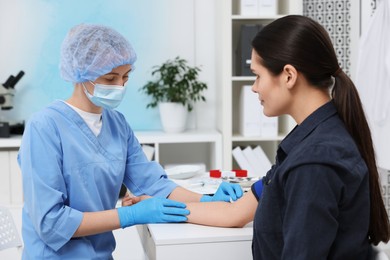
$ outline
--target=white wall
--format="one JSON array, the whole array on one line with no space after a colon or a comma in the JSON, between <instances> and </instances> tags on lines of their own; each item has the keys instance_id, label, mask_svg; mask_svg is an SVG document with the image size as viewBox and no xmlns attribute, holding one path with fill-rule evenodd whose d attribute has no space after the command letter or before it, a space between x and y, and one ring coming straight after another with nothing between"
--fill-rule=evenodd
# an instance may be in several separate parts
<instances>
[{"instance_id":1,"label":"white wall","mask_svg":"<svg viewBox=\"0 0 390 260\"><path fill-rule=\"evenodd\" d=\"M64 2L40 0L0 0L0 83L4 83L10 75L16 75L20 70L24 70L26 74L16 86L14 109L7 111L0 111L0 117L13 121L27 120L33 112L37 111L56 99L67 99L73 88L71 84L63 81L60 77L58 68L60 45L68 30L77 23L98 23L113 27L129 39L137 53L136 70L131 74L128 91L124 101L117 109L124 114L134 130L159 130L161 126L157 109L146 109L146 104L151 99L137 90L151 79L152 67L178 55L188 60L190 65L201 66L200 79L208 84L209 88L206 93L207 102L198 103L191 124L192 128L215 128L215 98L216 94L215 73L215 10L214 1L200 0L115 0L107 2L106 0L95 0L91 2L68 0Z\"/></svg>"},{"instance_id":2,"label":"white wall","mask_svg":"<svg viewBox=\"0 0 390 260\"><path fill-rule=\"evenodd\" d=\"M220 88L217 86L216 71L216 66L219 66L220 61L216 60L216 30L218 30L215 19L217 10L215 1L205 0L194 0L194 13L195 55L195 64L201 65L202 72L201 80L208 83L209 87L205 94L207 100L207 104L201 103L197 103L195 111L197 128L208 129L216 129L216 97Z\"/></svg>"}]
</instances>

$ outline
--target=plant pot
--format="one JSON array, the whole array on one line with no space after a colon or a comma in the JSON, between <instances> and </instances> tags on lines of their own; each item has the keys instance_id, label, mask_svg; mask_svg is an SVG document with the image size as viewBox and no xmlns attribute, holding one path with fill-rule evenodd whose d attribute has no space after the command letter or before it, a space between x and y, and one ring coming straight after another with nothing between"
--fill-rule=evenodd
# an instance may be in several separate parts
<instances>
[{"instance_id":1,"label":"plant pot","mask_svg":"<svg viewBox=\"0 0 390 260\"><path fill-rule=\"evenodd\" d=\"M184 131L186 129L187 115L188 113L187 108L180 103L164 102L160 103L159 104L159 108L161 121L163 128L164 131L168 133L176 133Z\"/></svg>"}]
</instances>

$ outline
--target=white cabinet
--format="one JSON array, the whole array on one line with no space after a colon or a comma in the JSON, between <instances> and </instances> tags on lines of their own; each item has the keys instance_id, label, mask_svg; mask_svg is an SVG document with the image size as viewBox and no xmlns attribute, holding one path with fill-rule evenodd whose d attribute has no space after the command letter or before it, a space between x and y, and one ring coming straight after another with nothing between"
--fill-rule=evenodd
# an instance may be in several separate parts
<instances>
[{"instance_id":1,"label":"white cabinet","mask_svg":"<svg viewBox=\"0 0 390 260\"><path fill-rule=\"evenodd\" d=\"M146 255L149 260L180 260L178 259L195 260L200 259L207 260L222 259L226 260L245 259L252 259L251 248L253 233L253 227L251 223L242 228L227 228L204 226L186 223L156 224L138 225L137 229Z\"/></svg>"},{"instance_id":2,"label":"white cabinet","mask_svg":"<svg viewBox=\"0 0 390 260\"><path fill-rule=\"evenodd\" d=\"M302 14L302 0L277 1L278 9L278 13L274 15L251 15L249 16L240 14L240 0L220 1L221 17L221 34L219 46L221 46L220 53L216 55L220 56L220 77L221 95L220 99L221 107L218 112L219 116L218 127L221 131L223 136L223 165L224 169L238 168L232 156L232 149L237 146L243 147L260 145L272 163L276 153L277 147L280 142L293 127L296 123L288 116L280 116L278 119L278 134L274 137L269 138L261 136L256 136L246 137L239 134L239 99L241 90L244 85L252 85L255 79L254 76L247 75L243 76L238 65L239 61L236 56L238 49L241 27L244 25L261 25L263 26L280 17L287 14Z\"/></svg>"},{"instance_id":3,"label":"white cabinet","mask_svg":"<svg viewBox=\"0 0 390 260\"><path fill-rule=\"evenodd\" d=\"M0 168L1 166L0 175L0 204L5 205L20 205L23 203L22 182L22 178L20 170L17 161L17 157L18 149L20 145L20 138L0 138Z\"/></svg>"},{"instance_id":4,"label":"white cabinet","mask_svg":"<svg viewBox=\"0 0 390 260\"><path fill-rule=\"evenodd\" d=\"M9 204L10 202L10 179L9 174L10 176L9 169L9 152L7 151L0 151L0 161L1 169L0 176L1 174L0 189L0 204Z\"/></svg>"}]
</instances>

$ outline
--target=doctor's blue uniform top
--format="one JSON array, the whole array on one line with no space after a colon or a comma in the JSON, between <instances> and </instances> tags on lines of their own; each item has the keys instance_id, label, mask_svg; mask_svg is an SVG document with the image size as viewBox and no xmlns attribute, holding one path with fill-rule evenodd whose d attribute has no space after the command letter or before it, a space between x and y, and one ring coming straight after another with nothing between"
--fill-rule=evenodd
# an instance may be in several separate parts
<instances>
[{"instance_id":1,"label":"doctor's blue uniform top","mask_svg":"<svg viewBox=\"0 0 390 260\"><path fill-rule=\"evenodd\" d=\"M266 260L281 259L302 260L341 259L371 259L373 253L368 240L368 232L370 217L370 207L368 169L354 141L345 128L344 124L339 117L332 100L315 111L290 133L281 143L277 151L276 162L263 179L252 185L252 191L259 202L254 219L254 230L252 248L254 260L262 259Z\"/></svg>"},{"instance_id":2,"label":"doctor's blue uniform top","mask_svg":"<svg viewBox=\"0 0 390 260\"><path fill-rule=\"evenodd\" d=\"M132 130L121 113L114 110L103 109L102 118L102 130L96 137L77 112L61 101L56 101L42 111L34 114L28 123L24 133L18 157L18 161L22 171L23 179L24 205L22 215L23 220L22 231L24 243L23 259L112 259L112 253L115 248L115 241L112 231L84 237L72 238L82 220L82 213L107 210L115 208L122 183L126 185L133 194L138 195L145 194L156 196L167 197L177 185L168 179L164 171L158 163L148 161L143 152L141 147Z\"/></svg>"}]
</instances>

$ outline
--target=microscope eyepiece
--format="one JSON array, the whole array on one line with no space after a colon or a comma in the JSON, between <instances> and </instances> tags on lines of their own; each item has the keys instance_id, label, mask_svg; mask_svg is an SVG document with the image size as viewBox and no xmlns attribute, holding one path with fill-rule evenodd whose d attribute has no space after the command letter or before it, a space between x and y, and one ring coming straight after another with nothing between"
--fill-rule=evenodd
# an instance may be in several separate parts
<instances>
[{"instance_id":1,"label":"microscope eyepiece","mask_svg":"<svg viewBox=\"0 0 390 260\"><path fill-rule=\"evenodd\" d=\"M6 89L13 88L14 88L17 83L23 76L25 74L24 71L20 71L16 77L15 77L12 75L9 77L3 85Z\"/></svg>"}]
</instances>

